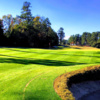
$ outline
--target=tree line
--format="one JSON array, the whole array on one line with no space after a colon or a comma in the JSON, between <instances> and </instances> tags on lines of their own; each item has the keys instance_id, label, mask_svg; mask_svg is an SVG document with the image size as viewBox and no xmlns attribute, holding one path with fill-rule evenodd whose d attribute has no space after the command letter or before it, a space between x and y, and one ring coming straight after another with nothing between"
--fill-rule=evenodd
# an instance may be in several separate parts
<instances>
[{"instance_id":1,"label":"tree line","mask_svg":"<svg viewBox=\"0 0 100 100\"><path fill-rule=\"evenodd\" d=\"M6 46L23 47L38 47L36 48L41 47L39 48L51 47L55 45L61 44L62 40L63 40L65 32L64 34L63 30L65 29L61 28L59 29L58 33L53 30L51 26L51 22L50 22L49 18L39 17L41 16L35 16L37 17L32 16L31 9L30 10L31 6L31 3L29 2L24 2L22 9L21 15L17 15L16 17L12 17L12 15L8 14L10 15L4 15L0 21L0 46Z\"/></svg>"},{"instance_id":2,"label":"tree line","mask_svg":"<svg viewBox=\"0 0 100 100\"><path fill-rule=\"evenodd\" d=\"M73 44L78 45L85 45L89 46L96 47L100 48L100 32L93 32L91 33L87 32L83 32L83 34L82 35L78 34L70 36L69 40L68 41L69 43L75 45Z\"/></svg>"}]
</instances>

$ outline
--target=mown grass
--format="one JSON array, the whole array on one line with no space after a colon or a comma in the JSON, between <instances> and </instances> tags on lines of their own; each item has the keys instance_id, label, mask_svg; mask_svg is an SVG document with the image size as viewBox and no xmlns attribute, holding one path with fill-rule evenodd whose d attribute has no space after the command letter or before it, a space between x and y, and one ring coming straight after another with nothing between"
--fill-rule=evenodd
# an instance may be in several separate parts
<instances>
[{"instance_id":1,"label":"mown grass","mask_svg":"<svg viewBox=\"0 0 100 100\"><path fill-rule=\"evenodd\" d=\"M55 50L49 49L36 49L28 48L0 48L0 100L61 100L61 99L56 93L54 90L53 85L55 78L64 73L72 71L83 68L88 66L100 64L100 51L99 49L91 48L86 47L78 49L76 47L74 48L67 48Z\"/></svg>"}]
</instances>

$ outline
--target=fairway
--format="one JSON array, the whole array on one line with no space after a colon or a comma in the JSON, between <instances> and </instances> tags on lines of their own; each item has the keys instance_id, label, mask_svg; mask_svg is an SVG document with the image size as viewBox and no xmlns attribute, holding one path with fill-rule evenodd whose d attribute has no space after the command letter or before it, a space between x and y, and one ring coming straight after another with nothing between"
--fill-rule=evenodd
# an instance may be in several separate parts
<instances>
[{"instance_id":1,"label":"fairway","mask_svg":"<svg viewBox=\"0 0 100 100\"><path fill-rule=\"evenodd\" d=\"M90 47L86 47L82 48L73 48L55 49L42 49L22 48L0 48L0 100L61 100L54 90L53 84L55 79L56 78L60 75L64 73L65 73L76 70L81 69L85 67L95 65L99 65L100 63L100 49L98 49Z\"/></svg>"}]
</instances>

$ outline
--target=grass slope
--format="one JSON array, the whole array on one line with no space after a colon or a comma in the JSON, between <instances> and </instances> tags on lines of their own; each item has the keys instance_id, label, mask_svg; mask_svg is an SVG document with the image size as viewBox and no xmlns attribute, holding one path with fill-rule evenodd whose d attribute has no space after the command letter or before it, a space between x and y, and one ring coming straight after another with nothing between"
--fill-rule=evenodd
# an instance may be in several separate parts
<instances>
[{"instance_id":1,"label":"grass slope","mask_svg":"<svg viewBox=\"0 0 100 100\"><path fill-rule=\"evenodd\" d=\"M100 64L100 59L99 61L100 55L100 50L98 49L87 47L83 49L82 47L79 48L75 47L71 48L67 48L55 50L39 49L35 49L29 48L30 49L14 48L0 48L0 100L61 100L54 90L53 85L55 78L64 73L72 71L83 68L88 66Z\"/></svg>"}]
</instances>

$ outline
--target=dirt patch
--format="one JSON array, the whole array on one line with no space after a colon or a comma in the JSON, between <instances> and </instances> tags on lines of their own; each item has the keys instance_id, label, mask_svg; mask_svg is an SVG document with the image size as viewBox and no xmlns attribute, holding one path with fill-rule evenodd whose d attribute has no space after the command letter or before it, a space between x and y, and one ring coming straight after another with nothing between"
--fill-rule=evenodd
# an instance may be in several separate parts
<instances>
[{"instance_id":1,"label":"dirt patch","mask_svg":"<svg viewBox=\"0 0 100 100\"><path fill-rule=\"evenodd\" d=\"M54 84L54 88L56 92L62 99L63 100L75 100L75 98L70 90L70 86L71 88L72 84L76 84L81 82L93 80L94 81L95 80L99 80L100 78L100 65L96 66L94 66L85 68L80 70L72 71L74 72L69 72L60 76L55 79Z\"/></svg>"}]
</instances>

